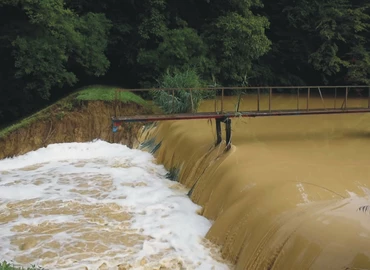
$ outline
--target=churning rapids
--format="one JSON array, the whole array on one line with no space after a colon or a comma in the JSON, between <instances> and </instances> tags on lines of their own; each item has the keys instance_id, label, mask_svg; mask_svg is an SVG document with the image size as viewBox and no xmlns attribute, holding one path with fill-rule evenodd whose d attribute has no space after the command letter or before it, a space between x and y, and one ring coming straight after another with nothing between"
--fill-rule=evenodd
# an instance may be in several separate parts
<instances>
[{"instance_id":1,"label":"churning rapids","mask_svg":"<svg viewBox=\"0 0 370 270\"><path fill-rule=\"evenodd\" d=\"M201 209L187 197L187 190L180 184L166 179L166 171L163 166L155 164L153 156L146 152L130 149L123 145L96 141L88 143L76 143L54 144L15 158L0 160L0 258L24 266L35 264L50 269L227 269L231 268L221 258L218 249L203 238L211 226L211 222L197 213Z\"/></svg>"}]
</instances>

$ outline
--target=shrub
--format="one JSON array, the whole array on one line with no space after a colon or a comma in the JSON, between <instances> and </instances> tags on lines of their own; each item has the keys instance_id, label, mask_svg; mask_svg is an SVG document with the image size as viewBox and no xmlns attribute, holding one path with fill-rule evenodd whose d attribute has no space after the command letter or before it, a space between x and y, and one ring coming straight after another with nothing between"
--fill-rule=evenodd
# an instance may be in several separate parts
<instances>
[{"instance_id":1,"label":"shrub","mask_svg":"<svg viewBox=\"0 0 370 270\"><path fill-rule=\"evenodd\" d=\"M177 88L180 90L174 90L174 96L172 96L172 90L167 91L161 90L154 90L152 93L155 104L159 106L165 113L184 113L195 112L203 98L204 93L202 93L202 90L188 90L185 88L192 88L194 89L202 87L202 83L200 78L197 72L193 69L187 68L189 69L180 70L168 71L164 74L159 83L161 89L168 88Z\"/></svg>"}]
</instances>

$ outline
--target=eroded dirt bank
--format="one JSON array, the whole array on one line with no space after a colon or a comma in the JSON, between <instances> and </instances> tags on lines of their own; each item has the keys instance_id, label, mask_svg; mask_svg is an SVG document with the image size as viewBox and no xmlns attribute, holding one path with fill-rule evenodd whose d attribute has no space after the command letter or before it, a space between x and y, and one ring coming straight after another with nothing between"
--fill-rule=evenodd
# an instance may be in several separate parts
<instances>
[{"instance_id":1,"label":"eroded dirt bank","mask_svg":"<svg viewBox=\"0 0 370 270\"><path fill-rule=\"evenodd\" d=\"M225 145L214 147L215 137L215 124L204 120L162 122L142 135L141 141L155 140L152 148L161 143L155 154L159 162L164 164L171 171L179 170L177 179L188 187L193 188L191 196L192 200L203 207L203 215L215 222L206 236L222 247L223 256L236 264L236 269L370 269L370 165L369 161L370 145L370 114L356 114L354 115L341 115L257 118L233 120L233 147L228 153L223 152ZM273 101L282 108L289 107L297 101L293 98L276 96ZM255 101L246 99L242 105L242 109L248 109L255 105ZM320 99L311 99L311 106L322 106ZM213 102L207 102L201 106L203 110L213 108ZM226 105L231 109L235 107L234 101L230 100ZM357 105L364 101L358 100L351 105Z\"/></svg>"},{"instance_id":2,"label":"eroded dirt bank","mask_svg":"<svg viewBox=\"0 0 370 270\"><path fill-rule=\"evenodd\" d=\"M78 108L68 108L71 110L66 110L66 108L53 108L47 117L43 117L26 126L8 134L6 137L0 138L0 159L26 153L48 145L53 143L74 142L86 142L98 138L110 142L121 143L132 147L136 141L136 135L142 124L126 124L120 132L113 133L111 128L112 124L110 119L116 113L119 115L132 114L144 112L146 109L139 105L135 104L113 104L112 102L98 101L87 101L79 104Z\"/></svg>"}]
</instances>

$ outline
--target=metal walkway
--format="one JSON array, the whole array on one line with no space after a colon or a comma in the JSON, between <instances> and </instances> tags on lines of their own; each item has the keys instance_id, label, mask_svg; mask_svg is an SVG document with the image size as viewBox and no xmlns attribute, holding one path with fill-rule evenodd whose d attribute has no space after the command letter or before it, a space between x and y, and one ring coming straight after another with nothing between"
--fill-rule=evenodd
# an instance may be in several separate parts
<instances>
[{"instance_id":1,"label":"metal walkway","mask_svg":"<svg viewBox=\"0 0 370 270\"><path fill-rule=\"evenodd\" d=\"M244 117L290 116L307 115L341 114L356 113L370 113L370 86L292 86L290 87L245 87L223 88L212 88L182 89L190 92L191 103L193 106L192 91L197 90L204 90L217 91L219 95L215 100L215 110L211 112L180 113L162 114L115 116L112 117L113 127L113 132L117 131L117 127L126 122L147 122L171 120L208 119L216 119L216 130L217 138L216 145L222 141L221 134L221 122L225 123L227 150L231 145L231 118ZM225 91L239 91L239 94L251 91L256 95L256 110L248 111L224 111L224 101ZM296 107L288 110L273 110L272 101L273 90L282 90L287 89L296 93L296 97L297 103ZM119 100L119 93L125 91L130 91L134 92L143 91L166 91L169 97L168 102L174 104L175 94L179 89L116 89L116 100ZM348 107L348 102L351 94L361 98L362 101L366 101L367 106L357 107ZM324 107L320 108L310 109L309 105L311 96L315 89L317 95L321 100ZM268 95L268 110L261 110L261 94ZM327 94L329 92L330 99L334 99L334 103L333 107L326 107L323 93ZM302 109L299 103L303 96L306 100L306 106ZM218 111L216 102L221 101L221 107Z\"/></svg>"},{"instance_id":2,"label":"metal walkway","mask_svg":"<svg viewBox=\"0 0 370 270\"><path fill-rule=\"evenodd\" d=\"M112 117L112 122L150 122L154 121L177 120L206 119L220 119L242 117L256 117L279 116L286 116L309 115L336 114L359 113L366 113L370 112L370 108L348 108L346 109L329 109L293 110L259 111L247 111L231 112L219 113L209 112L173 114L144 115L136 115L128 116Z\"/></svg>"}]
</instances>

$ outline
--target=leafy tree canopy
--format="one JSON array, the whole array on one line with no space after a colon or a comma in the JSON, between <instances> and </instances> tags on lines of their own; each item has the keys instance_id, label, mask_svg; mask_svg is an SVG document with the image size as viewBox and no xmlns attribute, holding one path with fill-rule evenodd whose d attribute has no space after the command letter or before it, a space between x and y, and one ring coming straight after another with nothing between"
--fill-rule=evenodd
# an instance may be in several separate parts
<instances>
[{"instance_id":1,"label":"leafy tree canopy","mask_svg":"<svg viewBox=\"0 0 370 270\"><path fill-rule=\"evenodd\" d=\"M81 0L0 0L0 95L0 120L19 117L46 104L45 100L59 97L75 86L97 83L120 84L127 87L156 86L158 78L163 78L170 70L193 70L209 85L275 85L370 84L370 12L368 1L362 0L279 0L275 1L259 0L189 0L185 1L171 0L109 0L103 1Z\"/></svg>"}]
</instances>

